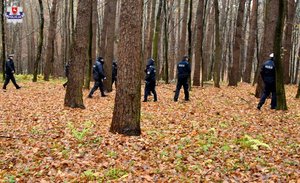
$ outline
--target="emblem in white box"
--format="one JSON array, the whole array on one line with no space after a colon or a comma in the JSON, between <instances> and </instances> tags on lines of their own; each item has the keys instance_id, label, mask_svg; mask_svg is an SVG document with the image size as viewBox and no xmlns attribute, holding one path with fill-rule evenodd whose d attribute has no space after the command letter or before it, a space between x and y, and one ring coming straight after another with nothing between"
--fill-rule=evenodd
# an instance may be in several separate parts
<instances>
[{"instance_id":1,"label":"emblem in white box","mask_svg":"<svg viewBox=\"0 0 300 183\"><path fill-rule=\"evenodd\" d=\"M14 6L9 6L11 7L7 7L6 15L7 19L7 22L10 23L22 23L22 20L24 16L23 8L22 7Z\"/></svg>"}]
</instances>

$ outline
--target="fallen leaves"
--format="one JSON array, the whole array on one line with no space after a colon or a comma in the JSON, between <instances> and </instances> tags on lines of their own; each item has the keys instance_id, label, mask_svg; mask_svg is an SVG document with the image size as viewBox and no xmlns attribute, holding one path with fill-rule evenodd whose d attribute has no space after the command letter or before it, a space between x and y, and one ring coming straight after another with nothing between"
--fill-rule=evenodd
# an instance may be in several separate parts
<instances>
[{"instance_id":1,"label":"fallen leaves","mask_svg":"<svg viewBox=\"0 0 300 183\"><path fill-rule=\"evenodd\" d=\"M176 103L172 102L174 85L159 85L157 89L159 102L142 103L141 119L142 135L138 137L128 137L109 133L114 101L114 92L104 99L96 96L92 99L84 98L86 110L65 108L63 104L64 96L64 90L60 83L23 83L23 88L17 91L10 87L6 93L0 93L0 179L8 182L12 181L23 182L96 182L219 182L217 181L230 182L234 181L241 182L290 182L299 182L300 172L299 166L300 162L300 105L299 101L293 98L297 88L293 86L287 86L287 91L289 110L285 112L269 110L267 104L263 106L262 111L258 111L255 107L258 101L249 93L255 89L248 84L242 84L238 87L224 87L217 89L210 86L203 88L194 88L191 92L191 102L180 101ZM88 91L84 91L85 97Z\"/></svg>"}]
</instances>

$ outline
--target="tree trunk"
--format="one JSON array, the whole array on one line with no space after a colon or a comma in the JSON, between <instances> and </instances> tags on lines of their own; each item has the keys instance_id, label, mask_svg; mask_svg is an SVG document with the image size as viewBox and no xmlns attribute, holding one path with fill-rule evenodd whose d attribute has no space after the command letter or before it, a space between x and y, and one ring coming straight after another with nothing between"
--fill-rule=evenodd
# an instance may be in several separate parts
<instances>
[{"instance_id":1,"label":"tree trunk","mask_svg":"<svg viewBox=\"0 0 300 183\"><path fill-rule=\"evenodd\" d=\"M220 37L219 20L219 9L218 0L214 0L215 16L215 45L215 54L214 73L213 77L214 81L214 87L220 88L220 71L221 53L221 48Z\"/></svg>"},{"instance_id":2,"label":"tree trunk","mask_svg":"<svg viewBox=\"0 0 300 183\"><path fill-rule=\"evenodd\" d=\"M44 79L45 81L49 81L50 74L53 74L54 53L54 43L56 36L56 24L57 26L56 16L57 0L53 0L50 14L50 22L48 34L48 42L46 50L46 58L44 72Z\"/></svg>"},{"instance_id":3,"label":"tree trunk","mask_svg":"<svg viewBox=\"0 0 300 183\"><path fill-rule=\"evenodd\" d=\"M2 62L3 82L5 79L5 68L6 56L6 52L5 35L5 28L4 11L5 11L4 4L4 0L1 0L1 32L2 44L1 42L2 46L2 55L1 53Z\"/></svg>"},{"instance_id":4,"label":"tree trunk","mask_svg":"<svg viewBox=\"0 0 300 183\"><path fill-rule=\"evenodd\" d=\"M284 84L284 74L282 61L281 54L282 42L284 23L284 19L285 11L284 13L285 7L285 0L279 0L278 9L278 16L277 22L274 40L275 65L276 71L276 88L277 104L276 109L279 110L287 110L287 106L286 99Z\"/></svg>"},{"instance_id":5,"label":"tree trunk","mask_svg":"<svg viewBox=\"0 0 300 183\"><path fill-rule=\"evenodd\" d=\"M34 74L34 64L36 59L35 52L35 26L34 17L33 13L34 15L33 6L34 8L32 1L33 0L29 0L30 12L30 18L31 22L30 23L32 27L29 38L30 40L31 45L30 46L28 49L28 50L30 53L30 57L28 61L28 73L30 74Z\"/></svg>"},{"instance_id":6,"label":"tree trunk","mask_svg":"<svg viewBox=\"0 0 300 183\"><path fill-rule=\"evenodd\" d=\"M105 54L105 58L104 71L105 69L107 79L104 82L105 90L106 88L107 92L111 92L112 90L112 63L115 58L114 57L115 34L116 14L117 4L117 0L109 0L107 4L106 3L106 7L108 11L108 20L106 25L107 27L107 34L106 32L107 37L106 39L107 41L105 49L106 49Z\"/></svg>"},{"instance_id":7,"label":"tree trunk","mask_svg":"<svg viewBox=\"0 0 300 183\"><path fill-rule=\"evenodd\" d=\"M286 22L286 26L284 40L284 57L283 61L284 71L284 82L285 84L289 84L291 82L290 71L289 73L290 65L291 52L292 44L292 33L294 25L294 23L293 25L296 8L295 1L293 0L289 0L287 1Z\"/></svg>"},{"instance_id":8,"label":"tree trunk","mask_svg":"<svg viewBox=\"0 0 300 183\"><path fill-rule=\"evenodd\" d=\"M296 95L296 98L300 98L300 82L299 80L297 93Z\"/></svg>"},{"instance_id":9,"label":"tree trunk","mask_svg":"<svg viewBox=\"0 0 300 183\"><path fill-rule=\"evenodd\" d=\"M165 16L164 21L164 60L165 62L164 67L164 79L166 84L169 84L169 62L168 57L169 45L168 41L169 42L168 30L169 30L168 28L169 20L167 12L167 1L164 1L164 18Z\"/></svg>"},{"instance_id":10,"label":"tree trunk","mask_svg":"<svg viewBox=\"0 0 300 183\"><path fill-rule=\"evenodd\" d=\"M202 53L203 35L203 25L204 9L204 0L200 0L198 5L197 12L196 25L197 23L196 37L195 56L195 65L193 81L193 85L196 86L200 86L200 69L202 61Z\"/></svg>"},{"instance_id":11,"label":"tree trunk","mask_svg":"<svg viewBox=\"0 0 300 183\"><path fill-rule=\"evenodd\" d=\"M236 27L234 39L233 52L233 62L231 66L229 77L229 86L237 86L237 85L240 80L240 66L241 50L241 46L243 41L242 39L243 21L245 6L245 1L247 0L240 0L239 3L238 13L236 23Z\"/></svg>"},{"instance_id":12,"label":"tree trunk","mask_svg":"<svg viewBox=\"0 0 300 183\"><path fill-rule=\"evenodd\" d=\"M143 4L143 0L127 0L121 2L121 9L120 32L119 54L118 75L118 85L116 93L115 105L113 115L112 123L110 129L110 131L114 133L118 133L126 135L141 135L140 122L140 116L141 104L140 100L141 96L141 74L140 70L141 68L142 46L142 24ZM134 50L129 55L128 52L129 50Z\"/></svg>"},{"instance_id":13,"label":"tree trunk","mask_svg":"<svg viewBox=\"0 0 300 183\"><path fill-rule=\"evenodd\" d=\"M190 66L192 67L193 63L192 46L193 48L192 37L192 24L193 8L193 0L190 0L189 3L189 11L187 29L188 27L188 54ZM191 90L192 82L192 76L190 76L189 81L189 90Z\"/></svg>"},{"instance_id":14,"label":"tree trunk","mask_svg":"<svg viewBox=\"0 0 300 183\"><path fill-rule=\"evenodd\" d=\"M161 16L162 10L163 0L159 0L158 13L157 11L156 22L154 33L153 43L152 44L153 58L157 64L156 64L158 73L157 71L156 75L157 79L161 77L159 75L160 69L160 65L158 59L159 40L159 36L161 31Z\"/></svg>"},{"instance_id":15,"label":"tree trunk","mask_svg":"<svg viewBox=\"0 0 300 183\"><path fill-rule=\"evenodd\" d=\"M76 52L76 57L72 53L71 56L70 70L68 84L66 92L64 105L73 108L85 108L83 101L83 94L82 89L84 82L84 75L85 65L87 58L87 53L89 33L90 21L86 21L86 17L90 17L92 12L92 0L87 0L83 1L79 1L77 10L76 27L74 33L74 37L72 49L74 54Z\"/></svg>"},{"instance_id":16,"label":"tree trunk","mask_svg":"<svg viewBox=\"0 0 300 183\"><path fill-rule=\"evenodd\" d=\"M186 47L187 28L188 22L188 14L189 0L185 0L184 3L183 17L182 24L181 23L182 27L181 37L179 45L179 58L181 58L185 55L187 54L186 51L187 50Z\"/></svg>"},{"instance_id":17,"label":"tree trunk","mask_svg":"<svg viewBox=\"0 0 300 183\"><path fill-rule=\"evenodd\" d=\"M243 77L243 81L250 84L251 80L252 67L253 63L255 50L256 37L257 23L257 18L258 4L258 0L252 0L252 12L250 18L250 28L249 41L247 51L246 64L245 71Z\"/></svg>"},{"instance_id":18,"label":"tree trunk","mask_svg":"<svg viewBox=\"0 0 300 183\"><path fill-rule=\"evenodd\" d=\"M262 62L266 60L270 54L274 52L273 47L274 49L274 38L276 26L277 17L278 13L278 0L268 0L266 3L265 21L264 32L261 49L259 56L259 61L258 66L259 69L261 65L263 63ZM256 89L255 96L259 98L261 95L263 88L263 83L259 73L260 70L258 69L257 70L258 81Z\"/></svg>"},{"instance_id":19,"label":"tree trunk","mask_svg":"<svg viewBox=\"0 0 300 183\"><path fill-rule=\"evenodd\" d=\"M42 58L43 39L44 35L44 9L43 2L42 0L38 0L40 9L40 23L39 36L37 52L36 59L34 63L34 67L33 80L31 81L36 82L37 82L37 78L38 72L39 63L41 62Z\"/></svg>"}]
</instances>

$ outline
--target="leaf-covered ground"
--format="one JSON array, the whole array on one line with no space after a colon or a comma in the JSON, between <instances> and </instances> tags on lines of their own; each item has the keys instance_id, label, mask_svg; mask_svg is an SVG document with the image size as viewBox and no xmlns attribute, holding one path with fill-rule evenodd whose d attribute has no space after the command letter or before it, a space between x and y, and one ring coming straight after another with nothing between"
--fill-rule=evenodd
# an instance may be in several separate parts
<instances>
[{"instance_id":1,"label":"leaf-covered ground","mask_svg":"<svg viewBox=\"0 0 300 183\"><path fill-rule=\"evenodd\" d=\"M157 88L159 102L142 103L141 123L142 135L138 137L128 137L109 133L114 103L114 91L107 98L100 98L98 90L94 95L93 99L86 98L88 91L84 91L86 110L65 108L63 104L65 91L62 85L62 81L47 83L43 82L35 83L27 82L21 83L22 90L15 90L10 83L7 92L0 92L0 182L150 182L296 182L300 182L300 101L295 99L296 86L286 86L287 98L289 110L285 112L270 110L269 105L270 101L259 111L255 108L258 101L253 94L255 88L245 83L236 88L223 86L219 90L209 85L202 88L193 88L190 102L183 102L183 90L178 103L172 101L175 85L168 85L160 84Z\"/></svg>"}]
</instances>

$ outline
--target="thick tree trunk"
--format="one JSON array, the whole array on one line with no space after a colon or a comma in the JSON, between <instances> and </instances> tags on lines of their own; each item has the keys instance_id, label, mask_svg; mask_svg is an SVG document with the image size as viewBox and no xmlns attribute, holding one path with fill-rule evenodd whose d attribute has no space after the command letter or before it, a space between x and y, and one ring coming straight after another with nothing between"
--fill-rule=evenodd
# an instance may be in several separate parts
<instances>
[{"instance_id":1,"label":"thick tree trunk","mask_svg":"<svg viewBox=\"0 0 300 183\"><path fill-rule=\"evenodd\" d=\"M285 4L285 0L279 0L278 9L278 16L277 22L275 35L274 40L275 61L276 73L276 86L277 104L276 109L279 110L287 110L287 106L286 99L284 84L284 74L282 61L281 54L282 42L284 23L284 19L285 11L284 13Z\"/></svg>"},{"instance_id":2,"label":"thick tree trunk","mask_svg":"<svg viewBox=\"0 0 300 183\"><path fill-rule=\"evenodd\" d=\"M204 0L200 0L198 6L197 11L196 26L197 28L196 33L196 37L195 56L195 65L193 81L193 85L196 86L200 86L200 69L202 61L202 52L203 34L203 25L204 9Z\"/></svg>"},{"instance_id":3,"label":"thick tree trunk","mask_svg":"<svg viewBox=\"0 0 300 183\"><path fill-rule=\"evenodd\" d=\"M245 70L243 76L243 81L247 83L249 83L251 82L251 78L252 68L254 58L256 38L257 20L258 2L258 0L252 0L252 12L250 18L250 26L249 41L247 50L246 65Z\"/></svg>"},{"instance_id":4,"label":"thick tree trunk","mask_svg":"<svg viewBox=\"0 0 300 183\"><path fill-rule=\"evenodd\" d=\"M233 52L233 62L230 67L231 67L229 77L229 86L237 86L237 85L240 80L240 66L241 50L241 46L243 41L242 39L243 21L245 6L245 1L247 0L240 0L239 3L238 13L236 23L236 27L234 39Z\"/></svg>"},{"instance_id":5,"label":"thick tree trunk","mask_svg":"<svg viewBox=\"0 0 300 183\"><path fill-rule=\"evenodd\" d=\"M183 56L187 54L187 49L186 45L187 33L188 17L188 10L189 4L189 0L185 0L184 3L183 17L182 24L181 23L182 27L181 37L179 45L179 58L178 60L182 58Z\"/></svg>"},{"instance_id":6,"label":"thick tree trunk","mask_svg":"<svg viewBox=\"0 0 300 183\"><path fill-rule=\"evenodd\" d=\"M109 0L106 6L108 13L108 17L107 17L109 21L105 22L108 23L104 26L107 26L107 34L106 32L107 38L106 37L107 42L106 45L105 58L104 71L105 69L107 79L104 82L105 90L106 88L107 92L111 92L112 90L112 63L115 58L114 57L115 34L116 14L117 4L117 0Z\"/></svg>"},{"instance_id":7,"label":"thick tree trunk","mask_svg":"<svg viewBox=\"0 0 300 183\"><path fill-rule=\"evenodd\" d=\"M219 9L218 0L214 0L215 16L215 45L216 43L215 50L215 54L214 73L213 77L214 81L214 87L220 88L220 71L221 53L221 49L220 36L219 19Z\"/></svg>"},{"instance_id":8,"label":"thick tree trunk","mask_svg":"<svg viewBox=\"0 0 300 183\"><path fill-rule=\"evenodd\" d=\"M300 98L300 80L298 83L298 88L296 96L296 98Z\"/></svg>"},{"instance_id":9,"label":"thick tree trunk","mask_svg":"<svg viewBox=\"0 0 300 183\"><path fill-rule=\"evenodd\" d=\"M83 94L82 89L84 82L84 76L85 64L87 60L87 55L88 41L89 33L90 21L86 21L86 18L91 16L92 10L92 0L86 0L84 1L79 1L77 10L76 27L74 33L74 40L72 48L74 54L76 52L76 58L73 53L71 56L70 71L69 75L68 86L66 92L64 105L73 108L85 108L83 101Z\"/></svg>"},{"instance_id":10,"label":"thick tree trunk","mask_svg":"<svg viewBox=\"0 0 300 183\"><path fill-rule=\"evenodd\" d=\"M118 133L126 135L141 135L140 122L140 116L141 104L140 100L141 94L141 74L140 70L141 68L142 46L142 24L143 0L127 0L121 2L120 38L119 49L118 80L118 84L112 122L110 129L110 131L114 133Z\"/></svg>"},{"instance_id":11,"label":"thick tree trunk","mask_svg":"<svg viewBox=\"0 0 300 183\"><path fill-rule=\"evenodd\" d=\"M259 59L258 68L260 68L261 64L267 59L268 59L269 55L274 52L274 40L278 11L278 0L268 0L266 4L265 13L265 23L261 50L259 55ZM260 69L258 69L257 70L258 81L256 89L255 96L259 98L261 95L263 88L263 83L261 78L259 74Z\"/></svg>"},{"instance_id":12,"label":"thick tree trunk","mask_svg":"<svg viewBox=\"0 0 300 183\"><path fill-rule=\"evenodd\" d=\"M169 44L168 28L169 20L167 12L167 1L165 1L164 4L164 62L164 77L163 77L166 84L170 83L169 82L169 62L168 58Z\"/></svg>"},{"instance_id":13,"label":"thick tree trunk","mask_svg":"<svg viewBox=\"0 0 300 183\"><path fill-rule=\"evenodd\" d=\"M289 84L291 82L290 71L290 63L292 43L292 33L294 25L294 19L296 8L295 1L293 0L287 0L286 21L286 26L283 47L284 45L284 57L283 61L284 71L284 82L285 84Z\"/></svg>"},{"instance_id":14,"label":"thick tree trunk","mask_svg":"<svg viewBox=\"0 0 300 183\"><path fill-rule=\"evenodd\" d=\"M54 53L54 43L56 36L56 27L57 23L56 18L57 0L53 0L50 14L50 23L48 31L48 38L46 52L46 57L44 71L44 79L45 81L49 81L50 74L53 74Z\"/></svg>"},{"instance_id":15,"label":"thick tree trunk","mask_svg":"<svg viewBox=\"0 0 300 183\"><path fill-rule=\"evenodd\" d=\"M37 82L37 78L38 72L39 63L41 62L42 58L43 39L44 35L44 10L43 1L41 0L39 0L40 14L40 23L39 34L38 45L36 59L34 63L34 70L32 82Z\"/></svg>"}]
</instances>

